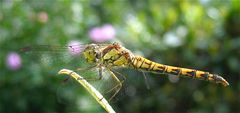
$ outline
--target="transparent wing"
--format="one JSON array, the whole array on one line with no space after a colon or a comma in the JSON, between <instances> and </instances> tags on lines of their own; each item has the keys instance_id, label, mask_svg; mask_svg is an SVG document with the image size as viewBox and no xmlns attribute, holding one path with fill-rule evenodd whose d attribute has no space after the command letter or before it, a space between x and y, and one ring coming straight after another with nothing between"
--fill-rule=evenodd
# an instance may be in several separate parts
<instances>
[{"instance_id":1,"label":"transparent wing","mask_svg":"<svg viewBox=\"0 0 240 113\"><path fill-rule=\"evenodd\" d=\"M94 68L86 70L83 69L86 68L93 66L93 65L87 63L83 57L82 52L85 48L88 45L81 45L62 46L54 45L43 45L27 46L20 49L20 50L25 58L23 58L24 62L30 64L27 66L31 69L32 65L38 65L34 67L38 67L43 71L48 72L52 74L56 74L59 70L64 68L73 70L75 71L86 79L98 90L108 99L110 100L116 96L121 88L122 87L118 84L122 81L120 80L115 79L118 78L111 70L103 69L102 75L102 79L101 80L97 79L100 77L98 68ZM65 77L63 77L61 83L59 83L59 87L57 93L58 100L60 100L59 102L63 103L67 102L64 100L70 100L77 95L81 98L81 94L85 94L84 90L76 81L71 78ZM105 47L106 46L110 44L99 44L99 46ZM84 70L79 71L76 70L80 68ZM86 95L88 95L87 92Z\"/></svg>"},{"instance_id":2,"label":"transparent wing","mask_svg":"<svg viewBox=\"0 0 240 113\"><path fill-rule=\"evenodd\" d=\"M82 53L86 46L87 45L80 44L78 45L63 46L53 45L39 45L27 46L20 49L20 54L22 55L23 59L23 63L27 65L29 67L31 67L31 65L35 65L43 69L49 69L49 71L54 70L51 72L55 71L55 72L64 67L67 68L75 70L77 67L81 67L83 65L87 65L84 58L83 59Z\"/></svg>"},{"instance_id":3,"label":"transparent wing","mask_svg":"<svg viewBox=\"0 0 240 113\"><path fill-rule=\"evenodd\" d=\"M47 52L51 53L55 53L68 52L69 54L74 53L81 53L84 49L86 46L87 45L79 44L77 45L62 46L56 45L38 45L28 46L21 48L20 49L21 52L28 53L43 53L41 52L47 53Z\"/></svg>"}]
</instances>

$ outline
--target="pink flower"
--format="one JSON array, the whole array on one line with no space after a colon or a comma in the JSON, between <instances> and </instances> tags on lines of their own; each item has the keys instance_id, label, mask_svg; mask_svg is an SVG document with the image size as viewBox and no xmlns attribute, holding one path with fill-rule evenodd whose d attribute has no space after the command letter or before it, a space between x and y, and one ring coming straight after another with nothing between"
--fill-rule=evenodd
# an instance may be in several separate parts
<instances>
[{"instance_id":1,"label":"pink flower","mask_svg":"<svg viewBox=\"0 0 240 113\"><path fill-rule=\"evenodd\" d=\"M103 35L102 33L103 37L105 37L106 40L109 40L114 38L115 36L115 30L112 25L107 24L103 26L102 29L102 31Z\"/></svg>"},{"instance_id":2,"label":"pink flower","mask_svg":"<svg viewBox=\"0 0 240 113\"><path fill-rule=\"evenodd\" d=\"M109 24L107 24L101 27L96 27L90 30L89 35L92 41L97 42L104 42L112 39L115 38L115 30L113 26Z\"/></svg>"},{"instance_id":3,"label":"pink flower","mask_svg":"<svg viewBox=\"0 0 240 113\"><path fill-rule=\"evenodd\" d=\"M38 15L38 21L42 23L46 23L48 20L48 14L45 12L40 12Z\"/></svg>"},{"instance_id":4,"label":"pink flower","mask_svg":"<svg viewBox=\"0 0 240 113\"><path fill-rule=\"evenodd\" d=\"M71 55L78 55L82 52L84 48L82 47L84 47L79 41L73 40L74 41L70 41L68 44L68 51L69 51Z\"/></svg>"},{"instance_id":5,"label":"pink flower","mask_svg":"<svg viewBox=\"0 0 240 113\"><path fill-rule=\"evenodd\" d=\"M12 52L7 55L6 63L8 68L12 70L16 70L20 68L21 66L21 58L16 52Z\"/></svg>"}]
</instances>

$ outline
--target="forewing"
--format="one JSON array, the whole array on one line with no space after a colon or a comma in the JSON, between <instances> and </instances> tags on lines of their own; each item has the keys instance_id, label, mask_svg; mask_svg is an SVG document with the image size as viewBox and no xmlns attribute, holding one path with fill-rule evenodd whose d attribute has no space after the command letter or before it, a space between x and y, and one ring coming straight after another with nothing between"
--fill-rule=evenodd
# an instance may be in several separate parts
<instances>
[{"instance_id":1,"label":"forewing","mask_svg":"<svg viewBox=\"0 0 240 113\"><path fill-rule=\"evenodd\" d=\"M33 64L34 65L42 69L48 69L48 71L56 72L63 68L66 68L74 70L84 65L85 67L87 64L84 59L82 53L85 47L85 45L74 45L68 46L48 45L35 45L33 46L27 46L20 49L20 51L23 61L24 66L31 68Z\"/></svg>"}]
</instances>

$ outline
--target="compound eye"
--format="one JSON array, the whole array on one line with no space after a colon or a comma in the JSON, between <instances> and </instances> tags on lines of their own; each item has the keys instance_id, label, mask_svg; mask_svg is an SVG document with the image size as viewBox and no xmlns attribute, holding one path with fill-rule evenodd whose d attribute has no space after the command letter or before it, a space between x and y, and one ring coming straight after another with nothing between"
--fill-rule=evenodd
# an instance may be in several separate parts
<instances>
[{"instance_id":1,"label":"compound eye","mask_svg":"<svg viewBox=\"0 0 240 113\"><path fill-rule=\"evenodd\" d=\"M99 59L100 59L101 55L100 53L94 53L96 54L96 58Z\"/></svg>"}]
</instances>

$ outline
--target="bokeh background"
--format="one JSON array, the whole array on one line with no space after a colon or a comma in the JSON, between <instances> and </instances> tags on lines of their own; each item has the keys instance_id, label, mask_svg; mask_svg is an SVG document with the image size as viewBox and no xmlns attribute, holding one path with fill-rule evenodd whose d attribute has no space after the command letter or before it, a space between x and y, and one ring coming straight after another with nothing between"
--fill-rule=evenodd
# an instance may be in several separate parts
<instances>
[{"instance_id":1,"label":"bokeh background","mask_svg":"<svg viewBox=\"0 0 240 113\"><path fill-rule=\"evenodd\" d=\"M185 0L175 0L171 1L157 0L94 0L90 1L84 0L50 0L25 0L0 0L0 111L2 113L67 113L71 112L98 113L103 113L105 112L86 91L78 84L74 81L68 85L62 85L63 76L58 76L57 73L61 68L75 67L77 63L67 63L69 58L63 57L57 62L66 61L66 62L53 64L54 58L50 55L44 60L38 60L46 58L40 54L34 55L26 55L19 52L19 48L29 45L45 44L54 45L66 45L70 43L78 44L119 42L133 52L160 63L177 66L197 69L219 74L229 81L230 87L225 87L212 83L173 76L146 73L147 80L145 80L142 73L135 70L125 69L120 69L119 72L125 75L127 79L124 83L123 88L111 103L112 107L119 113L231 113L240 113L240 67L240 0L199 0L195 1ZM61 99L58 98L60 88Z\"/></svg>"}]
</instances>

